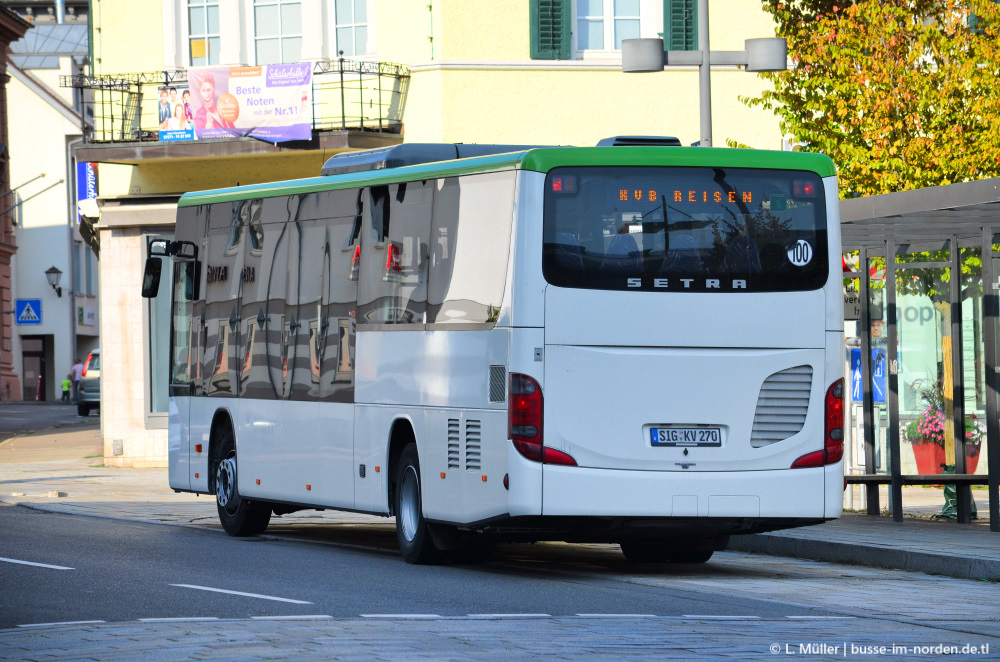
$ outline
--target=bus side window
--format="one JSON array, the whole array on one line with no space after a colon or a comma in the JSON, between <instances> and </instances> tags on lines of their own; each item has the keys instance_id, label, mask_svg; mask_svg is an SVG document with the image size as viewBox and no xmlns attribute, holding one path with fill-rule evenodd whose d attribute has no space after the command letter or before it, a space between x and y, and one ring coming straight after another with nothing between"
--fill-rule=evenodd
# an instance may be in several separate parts
<instances>
[{"instance_id":1,"label":"bus side window","mask_svg":"<svg viewBox=\"0 0 1000 662\"><path fill-rule=\"evenodd\" d=\"M505 286L513 213L514 171L441 179L434 199L432 261L430 268L428 294L428 323L459 325L496 323Z\"/></svg>"},{"instance_id":2,"label":"bus side window","mask_svg":"<svg viewBox=\"0 0 1000 662\"><path fill-rule=\"evenodd\" d=\"M358 314L361 323L402 324L423 324L425 320L429 237L434 185L433 181L419 181L371 188L371 215L366 231L362 232L359 301Z\"/></svg>"}]
</instances>

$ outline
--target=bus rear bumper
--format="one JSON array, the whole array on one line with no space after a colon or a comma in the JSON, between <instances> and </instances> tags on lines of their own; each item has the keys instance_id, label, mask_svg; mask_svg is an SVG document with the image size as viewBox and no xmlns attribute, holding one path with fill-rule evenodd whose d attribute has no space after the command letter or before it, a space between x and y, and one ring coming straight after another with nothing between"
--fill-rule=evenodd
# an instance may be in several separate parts
<instances>
[{"instance_id":1,"label":"bus rear bumper","mask_svg":"<svg viewBox=\"0 0 1000 662\"><path fill-rule=\"evenodd\" d=\"M826 519L840 516L841 486L836 492L838 500L835 508L827 508L828 491L826 483L836 480L842 483L842 473L836 478L840 464L821 468L734 472L704 472L615 470L544 465L542 480L542 516L729 518L817 518Z\"/></svg>"}]
</instances>

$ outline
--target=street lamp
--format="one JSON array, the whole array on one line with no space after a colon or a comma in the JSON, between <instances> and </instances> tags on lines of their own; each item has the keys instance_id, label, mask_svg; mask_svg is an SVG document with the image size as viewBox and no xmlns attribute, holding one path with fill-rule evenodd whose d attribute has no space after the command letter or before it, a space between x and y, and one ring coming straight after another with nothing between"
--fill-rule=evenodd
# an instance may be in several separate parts
<instances>
[{"instance_id":1,"label":"street lamp","mask_svg":"<svg viewBox=\"0 0 1000 662\"><path fill-rule=\"evenodd\" d=\"M635 73L660 71L669 66L699 66L700 129L701 135L697 146L712 147L711 92L710 69L711 64L728 65L744 65L747 72L773 72L787 69L787 41L783 38L762 38L745 40L745 51L709 51L708 0L698 0L697 16L698 22L698 42L700 47L699 51L665 51L663 41L659 38L627 39L622 41L622 72Z\"/></svg>"},{"instance_id":2,"label":"street lamp","mask_svg":"<svg viewBox=\"0 0 1000 662\"><path fill-rule=\"evenodd\" d=\"M54 266L53 266L46 270L45 273L49 285L56 291L58 297L62 297L62 289L58 286L63 272Z\"/></svg>"}]
</instances>

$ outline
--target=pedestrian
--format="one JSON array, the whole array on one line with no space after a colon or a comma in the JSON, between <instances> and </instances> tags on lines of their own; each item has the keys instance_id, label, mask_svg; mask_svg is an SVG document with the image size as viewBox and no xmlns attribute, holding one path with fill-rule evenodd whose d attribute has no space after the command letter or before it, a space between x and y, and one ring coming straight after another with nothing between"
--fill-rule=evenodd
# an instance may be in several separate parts
<instances>
[{"instance_id":1,"label":"pedestrian","mask_svg":"<svg viewBox=\"0 0 1000 662\"><path fill-rule=\"evenodd\" d=\"M76 358L74 365L72 366L73 392L73 397L74 403L79 403L79 385L83 371L83 365L80 359Z\"/></svg>"},{"instance_id":2,"label":"pedestrian","mask_svg":"<svg viewBox=\"0 0 1000 662\"><path fill-rule=\"evenodd\" d=\"M70 397L72 385L72 372L66 376L62 382L62 402L70 403Z\"/></svg>"}]
</instances>

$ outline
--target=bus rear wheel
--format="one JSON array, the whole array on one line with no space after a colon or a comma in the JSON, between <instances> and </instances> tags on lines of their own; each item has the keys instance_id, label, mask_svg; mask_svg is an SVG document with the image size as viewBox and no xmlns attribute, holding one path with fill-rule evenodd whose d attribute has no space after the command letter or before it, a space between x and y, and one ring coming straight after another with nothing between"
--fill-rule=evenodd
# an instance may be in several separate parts
<instances>
[{"instance_id":1,"label":"bus rear wheel","mask_svg":"<svg viewBox=\"0 0 1000 662\"><path fill-rule=\"evenodd\" d=\"M442 555L440 550L434 545L428 524L422 515L422 505L419 461L416 444L411 442L403 449L397 469L394 494L397 536L402 556L407 563L416 564L429 564L439 562Z\"/></svg>"},{"instance_id":2,"label":"bus rear wheel","mask_svg":"<svg viewBox=\"0 0 1000 662\"><path fill-rule=\"evenodd\" d=\"M243 498L239 495L238 486L236 454L232 430L225 430L220 441L215 483L217 500L217 508L223 529L230 535L240 537L259 535L265 531L269 523L271 512L270 507Z\"/></svg>"}]
</instances>

